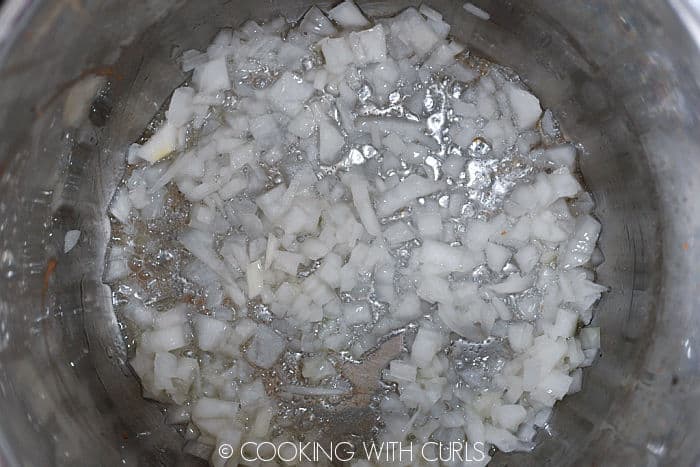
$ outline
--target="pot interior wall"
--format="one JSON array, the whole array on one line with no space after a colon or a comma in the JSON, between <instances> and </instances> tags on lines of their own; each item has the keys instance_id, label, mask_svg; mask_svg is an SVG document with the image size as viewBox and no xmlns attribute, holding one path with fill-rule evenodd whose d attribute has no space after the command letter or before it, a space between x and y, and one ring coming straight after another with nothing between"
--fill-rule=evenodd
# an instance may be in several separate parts
<instances>
[{"instance_id":1,"label":"pot interior wall","mask_svg":"<svg viewBox=\"0 0 700 467\"><path fill-rule=\"evenodd\" d=\"M110 232L103 212L122 174L126 150L167 97L186 78L174 60L183 50L205 47L220 27L235 26L250 18L299 17L312 2L300 0L283 1L191 2L122 0L81 4L74 2L7 2L26 6L16 13L13 32L1 53L0 121L5 132L0 145L0 408L0 465L114 464L120 459L173 466L180 461L180 435L165 425L158 405L141 399L139 384L127 364L125 350L111 306L110 291L101 281L105 248ZM700 449L687 437L698 433L698 415L684 412L684 405L698 402L694 330L700 329L700 319L694 316L693 275L698 254L693 251L699 208L692 205L692 173L698 173L697 147L698 70L692 67L697 52L674 12L674 2L632 1L555 2L535 0L514 2L491 0L473 2L492 15L487 23L465 12L460 1L432 0L427 3L443 13L453 26L452 34L477 54L513 68L556 115L569 138L583 144L580 169L597 202L596 214L604 225L600 243L606 262L597 270L599 282L611 287L600 303L595 320L603 328L602 355L597 364L584 373L583 391L557 405L550 432L540 432L541 443L532 454L497 455L494 465L691 465ZM402 0L389 2L359 2L368 14L385 15L417 3ZM71 256L61 253L65 231L80 228L83 238Z\"/></svg>"}]
</instances>

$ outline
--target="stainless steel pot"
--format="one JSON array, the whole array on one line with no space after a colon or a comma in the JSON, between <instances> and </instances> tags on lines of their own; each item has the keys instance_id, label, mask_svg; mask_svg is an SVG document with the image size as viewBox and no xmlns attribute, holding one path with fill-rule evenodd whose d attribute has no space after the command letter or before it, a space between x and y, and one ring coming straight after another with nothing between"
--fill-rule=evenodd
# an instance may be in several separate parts
<instances>
[{"instance_id":1,"label":"stainless steel pot","mask_svg":"<svg viewBox=\"0 0 700 467\"><path fill-rule=\"evenodd\" d=\"M145 0L5 0L0 17L0 359L0 466L96 465L184 465L193 460L180 456L180 435L163 424L159 407L142 399L138 383L125 361L125 350L101 275L109 227L102 215L123 169L125 151L174 87L185 79L173 60L182 50L205 47L219 27L238 25L248 18L272 17L276 13L299 17L312 0L207 1ZM541 443L533 454L498 455L493 465L691 466L700 464L700 296L697 292L700 265L700 80L700 22L692 0L473 1L492 15L488 23L468 14L456 0L430 0L453 24L453 34L477 53L514 68L559 117L565 133L585 146L580 168L597 201L597 213L604 226L600 244L607 261L598 270L599 281L612 289L599 303L597 319L603 330L603 356L585 375L583 391L557 405L549 433L540 433ZM393 13L415 1L360 1L369 14ZM62 244L66 230L81 229L82 237L72 254L63 255Z\"/></svg>"}]
</instances>

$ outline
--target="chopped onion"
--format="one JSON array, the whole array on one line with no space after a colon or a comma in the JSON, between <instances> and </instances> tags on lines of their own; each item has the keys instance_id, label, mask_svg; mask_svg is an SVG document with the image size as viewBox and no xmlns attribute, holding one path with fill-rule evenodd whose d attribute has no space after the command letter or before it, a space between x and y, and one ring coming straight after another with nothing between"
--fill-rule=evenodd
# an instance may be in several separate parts
<instances>
[{"instance_id":1,"label":"chopped onion","mask_svg":"<svg viewBox=\"0 0 700 467\"><path fill-rule=\"evenodd\" d=\"M329 11L329 17L335 21L341 26L347 28L361 28L369 25L369 21L367 19L353 1L349 0L345 0Z\"/></svg>"},{"instance_id":2,"label":"chopped onion","mask_svg":"<svg viewBox=\"0 0 700 467\"><path fill-rule=\"evenodd\" d=\"M490 14L485 11L471 3L468 2L463 5L463 7L466 11L480 19L487 21L490 19Z\"/></svg>"},{"instance_id":3,"label":"chopped onion","mask_svg":"<svg viewBox=\"0 0 700 467\"><path fill-rule=\"evenodd\" d=\"M411 358L416 363L419 368L425 368L432 362L433 358L442 347L442 334L437 331L424 326L422 326L416 335L411 350Z\"/></svg>"},{"instance_id":4,"label":"chopped onion","mask_svg":"<svg viewBox=\"0 0 700 467\"><path fill-rule=\"evenodd\" d=\"M507 93L515 118L515 122L520 129L532 128L539 119L542 113L541 107L538 99L530 93L511 84L507 86Z\"/></svg>"},{"instance_id":5,"label":"chopped onion","mask_svg":"<svg viewBox=\"0 0 700 467\"><path fill-rule=\"evenodd\" d=\"M336 29L323 12L317 6L312 6L304 16L300 24L300 29L304 32L312 34L316 34L322 36L329 36L337 33Z\"/></svg>"},{"instance_id":6,"label":"chopped onion","mask_svg":"<svg viewBox=\"0 0 700 467\"><path fill-rule=\"evenodd\" d=\"M327 120L323 119L319 125L319 137L320 141L319 146L319 153L321 162L328 165L335 163L339 157L339 153L345 143L344 138L338 129L331 123Z\"/></svg>"},{"instance_id":7,"label":"chopped onion","mask_svg":"<svg viewBox=\"0 0 700 467\"><path fill-rule=\"evenodd\" d=\"M313 5L296 24L280 18L264 23L248 20L238 30L222 29L204 52L186 51L180 60L184 71L193 71L191 82L174 90L162 121L153 124L154 135L126 150L130 168L109 209L117 223L103 278L118 290L117 314L135 334L136 350L130 364L142 382L144 396L169 404L168 423L188 423L186 450L219 466L226 463L213 447L228 443L236 452L246 440L266 439L291 421L277 409L281 398L292 410L312 397L331 398L368 395L355 372L383 378L397 387L380 401L378 414L387 422L378 436L437 440L461 436L506 451L531 449L536 428L544 425L556 401L582 387L582 367L592 364L600 349L600 329L579 326L591 322L593 304L606 289L594 282L590 269L603 259L595 244L602 228L592 215L593 202L575 175L576 148L564 140L551 112L503 67L458 60L466 47L449 38L450 27L441 13L426 5L375 21L368 19L352 1L344 1L327 12ZM66 254L76 245L81 232L69 230L63 240ZM487 21L489 14L469 3L465 11ZM188 294L180 298L164 288L168 283ZM279 375L279 384L271 384L270 375ZM342 361L348 355L360 363Z\"/></svg>"},{"instance_id":8,"label":"chopped onion","mask_svg":"<svg viewBox=\"0 0 700 467\"><path fill-rule=\"evenodd\" d=\"M256 331L248 347L245 352L246 358L254 365L264 368L270 368L277 360L285 348L285 343L281 337L268 327L259 327Z\"/></svg>"}]
</instances>

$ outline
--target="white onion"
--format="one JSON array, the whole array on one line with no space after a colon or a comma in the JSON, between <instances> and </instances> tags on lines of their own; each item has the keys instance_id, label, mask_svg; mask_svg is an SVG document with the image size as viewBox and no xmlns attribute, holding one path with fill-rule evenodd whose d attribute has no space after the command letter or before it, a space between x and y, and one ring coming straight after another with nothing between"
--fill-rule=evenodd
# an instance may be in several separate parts
<instances>
[{"instance_id":1,"label":"white onion","mask_svg":"<svg viewBox=\"0 0 700 467\"><path fill-rule=\"evenodd\" d=\"M503 428L515 431L518 427L526 418L527 414L524 408L520 405L509 404L509 405L494 406L491 413L492 420Z\"/></svg>"},{"instance_id":2,"label":"white onion","mask_svg":"<svg viewBox=\"0 0 700 467\"><path fill-rule=\"evenodd\" d=\"M519 352L523 352L532 346L533 338L533 328L532 324L525 322L514 322L509 324L508 329L508 338L509 344L514 351Z\"/></svg>"},{"instance_id":3,"label":"white onion","mask_svg":"<svg viewBox=\"0 0 700 467\"><path fill-rule=\"evenodd\" d=\"M387 52L386 39L384 29L380 24L370 29L363 31L350 33L348 37L349 44L354 56L355 62L364 65L375 63L379 63L385 61Z\"/></svg>"},{"instance_id":4,"label":"white onion","mask_svg":"<svg viewBox=\"0 0 700 467\"><path fill-rule=\"evenodd\" d=\"M562 337L567 338L573 336L575 331L578 320L578 314L572 311L561 308L557 311L556 320L549 333L553 337Z\"/></svg>"},{"instance_id":5,"label":"white onion","mask_svg":"<svg viewBox=\"0 0 700 467\"><path fill-rule=\"evenodd\" d=\"M497 272L502 270L508 260L512 256L512 252L508 248L489 242L486 246L486 256L488 265L491 270Z\"/></svg>"},{"instance_id":6,"label":"white onion","mask_svg":"<svg viewBox=\"0 0 700 467\"><path fill-rule=\"evenodd\" d=\"M142 349L151 352L166 352L184 347L187 343L184 325L178 325L172 327L144 332L141 336L141 340L140 345Z\"/></svg>"},{"instance_id":7,"label":"white onion","mask_svg":"<svg viewBox=\"0 0 700 467\"><path fill-rule=\"evenodd\" d=\"M540 254L537 248L533 245L526 245L521 248L515 253L514 258L518 266L522 272L526 274L530 273L533 269L538 263L540 259Z\"/></svg>"},{"instance_id":8,"label":"white onion","mask_svg":"<svg viewBox=\"0 0 700 467\"><path fill-rule=\"evenodd\" d=\"M127 224L129 222L130 212L130 208L131 208L129 200L128 191L125 187L120 187L117 191L111 204L110 208L110 212L117 220L123 224Z\"/></svg>"},{"instance_id":9,"label":"white onion","mask_svg":"<svg viewBox=\"0 0 700 467\"><path fill-rule=\"evenodd\" d=\"M576 150L574 146L570 145L563 145L559 146L553 147L544 151L544 158L557 166L564 167L570 172L574 172L575 166Z\"/></svg>"},{"instance_id":10,"label":"white onion","mask_svg":"<svg viewBox=\"0 0 700 467\"><path fill-rule=\"evenodd\" d=\"M192 407L192 418L195 420L209 419L226 418L232 419L238 411L237 405L231 402L205 397L204 397L197 400Z\"/></svg>"},{"instance_id":11,"label":"white onion","mask_svg":"<svg viewBox=\"0 0 700 467\"><path fill-rule=\"evenodd\" d=\"M565 253L560 260L560 264L566 269L583 265L590 260L598 238L601 228L600 223L589 215L584 215L577 218L576 225L576 230L573 237L567 242Z\"/></svg>"},{"instance_id":12,"label":"white onion","mask_svg":"<svg viewBox=\"0 0 700 467\"><path fill-rule=\"evenodd\" d=\"M295 26L281 18L265 23L248 21L237 30L222 30L205 52L187 51L181 59L183 71L193 70L192 83L174 90L163 122L145 143L129 146L126 159L134 166L116 193L109 212L121 225L106 261L105 280L135 294L117 306L119 314L137 334L135 354L129 363L142 381L145 396L171 405L171 423L191 423L188 450L218 466L227 463L210 447L226 443L236 450L246 441L268 439L277 422L279 398L293 405L305 397L342 398L356 393L345 356L371 363L368 352L394 333L404 331L405 350L389 357L387 368L372 368L398 390L381 400L382 438L413 436L416 440L464 438L506 451L531 449L536 428L544 425L556 401L582 387L582 367L592 364L600 348L600 329L588 327L592 305L606 289L594 283L588 268L600 262L595 246L602 227L591 214L593 201L572 173L576 166L576 146L563 141L551 111L542 112L539 100L500 67L475 67L458 59L465 46L449 38L450 26L439 12L425 5L373 22L348 0L325 12L314 5ZM134 267L169 249L164 239L177 239L174 255L182 267L176 276L194 296L172 304L150 290L137 290ZM460 346L482 345L507 346L502 367L458 369ZM139 246L145 224L158 231L160 223L178 227ZM175 214L171 189L177 190L190 204ZM64 239L66 253L75 245L80 232L70 231ZM467 3L466 11L484 20L489 14ZM281 378L276 385L261 377Z\"/></svg>"},{"instance_id":13,"label":"white onion","mask_svg":"<svg viewBox=\"0 0 700 467\"><path fill-rule=\"evenodd\" d=\"M305 15L300 24L300 28L303 32L316 34L322 36L330 36L337 32L335 28L323 12L317 6L312 6Z\"/></svg>"},{"instance_id":14,"label":"white onion","mask_svg":"<svg viewBox=\"0 0 700 467\"><path fill-rule=\"evenodd\" d=\"M346 66L353 62L354 56L351 48L346 38L342 37L341 38L327 39L321 42L321 49L326 62L326 69L331 73L340 74L344 71Z\"/></svg>"},{"instance_id":15,"label":"white onion","mask_svg":"<svg viewBox=\"0 0 700 467\"><path fill-rule=\"evenodd\" d=\"M532 275L528 275L522 276L516 273L517 274L511 274L507 279L500 283L490 287L491 290L499 294L510 294L520 292L526 289L532 285L534 278Z\"/></svg>"},{"instance_id":16,"label":"white onion","mask_svg":"<svg viewBox=\"0 0 700 467\"><path fill-rule=\"evenodd\" d=\"M521 441L510 432L504 429L494 427L486 424L484 434L484 439L488 442L496 446L500 450L507 453L516 450L522 449L523 446Z\"/></svg>"},{"instance_id":17,"label":"white onion","mask_svg":"<svg viewBox=\"0 0 700 467\"><path fill-rule=\"evenodd\" d=\"M260 327L256 330L248 347L245 352L246 358L254 365L264 368L270 368L278 359L285 347L283 339L273 331L267 327Z\"/></svg>"},{"instance_id":18,"label":"white onion","mask_svg":"<svg viewBox=\"0 0 700 467\"><path fill-rule=\"evenodd\" d=\"M391 32L396 38L415 51L417 55L422 56L429 52L440 39L433 29L428 24L426 20L413 8L409 8L396 16L391 26Z\"/></svg>"},{"instance_id":19,"label":"white onion","mask_svg":"<svg viewBox=\"0 0 700 467\"><path fill-rule=\"evenodd\" d=\"M383 235L391 248L416 238L415 232L404 222L398 221L390 225L383 231Z\"/></svg>"},{"instance_id":20,"label":"white onion","mask_svg":"<svg viewBox=\"0 0 700 467\"><path fill-rule=\"evenodd\" d=\"M351 0L346 0L339 4L329 11L329 17L343 27L350 28L360 28L369 25L369 22L357 6Z\"/></svg>"},{"instance_id":21,"label":"white onion","mask_svg":"<svg viewBox=\"0 0 700 467\"><path fill-rule=\"evenodd\" d=\"M431 362L436 353L439 351L442 346L442 335L437 331L424 326L422 326L419 330L415 338L411 351L411 359L421 368L427 367Z\"/></svg>"},{"instance_id":22,"label":"white onion","mask_svg":"<svg viewBox=\"0 0 700 467\"><path fill-rule=\"evenodd\" d=\"M344 138L338 129L332 123L325 119L319 123L319 154L321 162L328 165L332 164L338 160L339 153L345 143Z\"/></svg>"},{"instance_id":23,"label":"white onion","mask_svg":"<svg viewBox=\"0 0 700 467\"><path fill-rule=\"evenodd\" d=\"M173 92L166 115L167 120L177 127L184 126L192 117L194 113L192 108L195 91L193 88L187 87L180 87Z\"/></svg>"},{"instance_id":24,"label":"white onion","mask_svg":"<svg viewBox=\"0 0 700 467\"><path fill-rule=\"evenodd\" d=\"M483 20L489 21L490 17L489 13L486 12L480 8L469 2L468 2L463 5L464 9L471 14Z\"/></svg>"},{"instance_id":25,"label":"white onion","mask_svg":"<svg viewBox=\"0 0 700 467\"><path fill-rule=\"evenodd\" d=\"M539 119L542 113L539 101L537 98L528 92L513 85L509 85L506 89L509 100L515 116L515 122L520 129L532 128Z\"/></svg>"},{"instance_id":26,"label":"white onion","mask_svg":"<svg viewBox=\"0 0 700 467\"><path fill-rule=\"evenodd\" d=\"M400 383L415 382L417 373L417 368L415 365L401 361L396 360L391 362L386 377L388 379Z\"/></svg>"},{"instance_id":27,"label":"white onion","mask_svg":"<svg viewBox=\"0 0 700 467\"><path fill-rule=\"evenodd\" d=\"M187 316L188 310L186 305L177 305L176 307L164 312L155 313L154 318L154 327L161 329L166 328L183 325L187 323Z\"/></svg>"},{"instance_id":28,"label":"white onion","mask_svg":"<svg viewBox=\"0 0 700 467\"><path fill-rule=\"evenodd\" d=\"M219 91L232 88L226 65L226 59L222 57L208 62L196 68L193 77L193 82L200 91L206 94L210 94Z\"/></svg>"},{"instance_id":29,"label":"white onion","mask_svg":"<svg viewBox=\"0 0 700 467\"><path fill-rule=\"evenodd\" d=\"M336 372L331 362L330 362L325 358L321 356L316 356L314 357L309 357L305 358L302 364L302 375L310 380L314 382L318 382L327 377L334 376Z\"/></svg>"},{"instance_id":30,"label":"white onion","mask_svg":"<svg viewBox=\"0 0 700 467\"><path fill-rule=\"evenodd\" d=\"M302 103L310 97L314 91L313 86L296 77L287 71L282 75L268 91L268 99L271 105L277 109L290 115L296 115L302 108Z\"/></svg>"},{"instance_id":31,"label":"white onion","mask_svg":"<svg viewBox=\"0 0 700 467\"><path fill-rule=\"evenodd\" d=\"M224 337L224 334L227 328L226 323L220 321L204 315L198 315L195 320L195 325L194 329L197 340L197 344L199 348L205 351L216 351L220 345Z\"/></svg>"}]
</instances>

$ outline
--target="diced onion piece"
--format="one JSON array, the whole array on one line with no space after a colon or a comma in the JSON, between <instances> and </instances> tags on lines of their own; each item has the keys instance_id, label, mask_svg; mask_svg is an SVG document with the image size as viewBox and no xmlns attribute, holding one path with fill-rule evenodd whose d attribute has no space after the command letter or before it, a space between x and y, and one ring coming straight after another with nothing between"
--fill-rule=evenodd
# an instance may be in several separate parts
<instances>
[{"instance_id":1,"label":"diced onion piece","mask_svg":"<svg viewBox=\"0 0 700 467\"><path fill-rule=\"evenodd\" d=\"M446 243L426 238L420 251L420 257L423 263L434 266L434 270L442 273L453 272L470 272L479 262L480 258L471 254L469 251L461 247L453 247Z\"/></svg>"},{"instance_id":2,"label":"diced onion piece","mask_svg":"<svg viewBox=\"0 0 700 467\"><path fill-rule=\"evenodd\" d=\"M524 322L513 322L508 325L508 341L510 346L514 351L519 353L523 352L532 346L534 328L532 324Z\"/></svg>"},{"instance_id":3,"label":"diced onion piece","mask_svg":"<svg viewBox=\"0 0 700 467\"><path fill-rule=\"evenodd\" d=\"M183 246L201 261L209 267L226 282L226 288L227 292L235 303L242 305L245 301L243 293L236 283L230 271L224 263L219 258L210 246L213 239L208 234L194 230L188 230L181 234L179 239Z\"/></svg>"},{"instance_id":4,"label":"diced onion piece","mask_svg":"<svg viewBox=\"0 0 700 467\"><path fill-rule=\"evenodd\" d=\"M153 387L156 391L165 390L169 392L173 391L173 386L172 379L177 370L177 357L174 355L167 352L159 352L155 354L154 365L154 385Z\"/></svg>"},{"instance_id":5,"label":"diced onion piece","mask_svg":"<svg viewBox=\"0 0 700 467\"><path fill-rule=\"evenodd\" d=\"M573 172L575 168L576 148L572 145L568 144L549 148L544 151L544 158L557 166L565 167L568 171Z\"/></svg>"},{"instance_id":6,"label":"diced onion piece","mask_svg":"<svg viewBox=\"0 0 700 467\"><path fill-rule=\"evenodd\" d=\"M456 308L450 304L441 303L438 307L438 315L448 328L454 332L467 339L475 341L483 340L485 337L484 332L481 330L481 326L477 326L472 315Z\"/></svg>"},{"instance_id":7,"label":"diced onion piece","mask_svg":"<svg viewBox=\"0 0 700 467\"><path fill-rule=\"evenodd\" d=\"M347 303L343 305L343 314L344 320L347 325L352 325L370 322L372 318L370 312L368 305L365 303Z\"/></svg>"},{"instance_id":8,"label":"diced onion piece","mask_svg":"<svg viewBox=\"0 0 700 467\"><path fill-rule=\"evenodd\" d=\"M350 174L344 178L344 182L350 187L353 198L353 202L358 212L360 219L368 233L373 236L381 236L381 229L369 196L368 185L366 180L355 174Z\"/></svg>"},{"instance_id":9,"label":"diced onion piece","mask_svg":"<svg viewBox=\"0 0 700 467\"><path fill-rule=\"evenodd\" d=\"M381 217L388 216L397 210L407 206L420 197L426 196L444 189L444 183L440 182L436 182L420 176L413 174L410 175L402 182L394 188L380 195L377 201L377 214Z\"/></svg>"},{"instance_id":10,"label":"diced onion piece","mask_svg":"<svg viewBox=\"0 0 700 467\"><path fill-rule=\"evenodd\" d=\"M494 406L491 413L491 416L494 422L500 426L511 431L515 431L518 427L527 417L527 411L520 405L507 404L509 405Z\"/></svg>"},{"instance_id":11,"label":"diced onion piece","mask_svg":"<svg viewBox=\"0 0 700 467\"><path fill-rule=\"evenodd\" d=\"M153 311L145 306L141 301L134 299L128 301L126 305L122 308L122 312L127 319L137 325L141 329L145 330L151 328L154 324L154 315Z\"/></svg>"},{"instance_id":12,"label":"diced onion piece","mask_svg":"<svg viewBox=\"0 0 700 467\"><path fill-rule=\"evenodd\" d=\"M367 19L354 2L350 0L345 0L330 10L328 16L342 27L349 28L361 28L369 25L369 21Z\"/></svg>"},{"instance_id":13,"label":"diced onion piece","mask_svg":"<svg viewBox=\"0 0 700 467\"><path fill-rule=\"evenodd\" d=\"M227 327L225 323L216 319L203 315L197 315L195 321L195 333L197 340L197 344L199 348L205 351L216 351L222 342Z\"/></svg>"},{"instance_id":14,"label":"diced onion piece","mask_svg":"<svg viewBox=\"0 0 700 467\"><path fill-rule=\"evenodd\" d=\"M520 130L533 128L539 119L542 113L539 100L535 96L513 84L506 85L506 92L515 117L515 122Z\"/></svg>"},{"instance_id":15,"label":"diced onion piece","mask_svg":"<svg viewBox=\"0 0 700 467\"><path fill-rule=\"evenodd\" d=\"M563 268L569 269L586 264L590 259L595 248L601 227L599 222L589 215L584 215L577 218L576 223L576 229L573 237L567 243L564 254L559 261Z\"/></svg>"},{"instance_id":16,"label":"diced onion piece","mask_svg":"<svg viewBox=\"0 0 700 467\"><path fill-rule=\"evenodd\" d=\"M296 276L298 269L299 265L304 261L304 257L302 255L285 251L276 251L273 262L273 266L278 269L287 273L288 274Z\"/></svg>"},{"instance_id":17,"label":"diced onion piece","mask_svg":"<svg viewBox=\"0 0 700 467\"><path fill-rule=\"evenodd\" d=\"M256 330L254 335L245 352L246 358L253 364L262 368L271 368L278 359L285 347L284 339L271 329L262 325Z\"/></svg>"},{"instance_id":18,"label":"diced onion piece","mask_svg":"<svg viewBox=\"0 0 700 467\"><path fill-rule=\"evenodd\" d=\"M331 362L323 356L314 356L312 357L308 357L303 360L302 367L302 375L314 382L318 382L327 377L334 376L336 372Z\"/></svg>"},{"instance_id":19,"label":"diced onion piece","mask_svg":"<svg viewBox=\"0 0 700 467\"><path fill-rule=\"evenodd\" d=\"M484 437L486 441L496 446L500 451L508 453L517 450L522 449L523 444L520 440L507 430L501 428L497 428L490 425L485 425Z\"/></svg>"},{"instance_id":20,"label":"diced onion piece","mask_svg":"<svg viewBox=\"0 0 700 467\"><path fill-rule=\"evenodd\" d=\"M411 358L416 363L419 368L425 368L432 362L433 358L442 347L442 334L435 330L422 325L418 331L411 349Z\"/></svg>"},{"instance_id":21,"label":"diced onion piece","mask_svg":"<svg viewBox=\"0 0 700 467\"><path fill-rule=\"evenodd\" d=\"M250 122L250 132L254 139L257 147L262 150L269 149L279 142L281 136L279 127L277 121L273 115L269 114L265 114L254 118Z\"/></svg>"},{"instance_id":22,"label":"diced onion piece","mask_svg":"<svg viewBox=\"0 0 700 467\"><path fill-rule=\"evenodd\" d=\"M522 276L518 274L512 274L505 280L498 284L490 286L490 289L499 294L509 294L521 292L531 286L534 281L534 277L531 275Z\"/></svg>"},{"instance_id":23,"label":"diced onion piece","mask_svg":"<svg viewBox=\"0 0 700 467\"><path fill-rule=\"evenodd\" d=\"M225 418L226 419L233 419L236 415L238 411L238 406L236 403L207 397L202 397L193 404L192 411L192 416L193 420L198 421L209 419Z\"/></svg>"},{"instance_id":24,"label":"diced onion piece","mask_svg":"<svg viewBox=\"0 0 700 467\"><path fill-rule=\"evenodd\" d=\"M576 312L562 308L557 309L555 324L549 329L549 333L553 338L560 337L568 338L573 336L575 332L578 320L578 315Z\"/></svg>"},{"instance_id":25,"label":"diced onion piece","mask_svg":"<svg viewBox=\"0 0 700 467\"><path fill-rule=\"evenodd\" d=\"M508 248L489 242L486 247L486 253L487 263L490 269L495 272L499 272L502 271L505 264L511 256L512 254Z\"/></svg>"},{"instance_id":26,"label":"diced onion piece","mask_svg":"<svg viewBox=\"0 0 700 467\"><path fill-rule=\"evenodd\" d=\"M141 337L141 348L146 351L153 352L165 352L178 349L185 346L187 342L185 335L185 329L183 325L178 325L172 327L144 332Z\"/></svg>"},{"instance_id":27,"label":"diced onion piece","mask_svg":"<svg viewBox=\"0 0 700 467\"><path fill-rule=\"evenodd\" d=\"M129 223L130 212L131 208L128 191L125 187L120 187L116 192L110 207L110 212L120 223L125 224Z\"/></svg>"},{"instance_id":28,"label":"diced onion piece","mask_svg":"<svg viewBox=\"0 0 700 467\"><path fill-rule=\"evenodd\" d=\"M406 294L393 311L392 316L402 320L408 321L417 318L421 315L421 307L419 297L415 294Z\"/></svg>"},{"instance_id":29,"label":"diced onion piece","mask_svg":"<svg viewBox=\"0 0 700 467\"><path fill-rule=\"evenodd\" d=\"M139 157L151 163L155 162L175 151L178 145L178 130L172 123L166 122L149 138L147 142L140 147L137 153Z\"/></svg>"},{"instance_id":30,"label":"diced onion piece","mask_svg":"<svg viewBox=\"0 0 700 467\"><path fill-rule=\"evenodd\" d=\"M398 221L393 223L383 231L383 236L388 243L390 247L394 247L413 239L416 238L416 233L404 222Z\"/></svg>"},{"instance_id":31,"label":"diced onion piece","mask_svg":"<svg viewBox=\"0 0 700 467\"><path fill-rule=\"evenodd\" d=\"M154 320L154 327L161 329L168 328L173 326L184 325L187 321L187 306L182 304L164 312L155 313Z\"/></svg>"},{"instance_id":32,"label":"diced onion piece","mask_svg":"<svg viewBox=\"0 0 700 467\"><path fill-rule=\"evenodd\" d=\"M287 130L300 138L308 138L312 136L316 128L317 124L314 114L311 110L301 110L288 125Z\"/></svg>"},{"instance_id":33,"label":"diced onion piece","mask_svg":"<svg viewBox=\"0 0 700 467\"><path fill-rule=\"evenodd\" d=\"M381 24L363 31L350 33L348 40L356 63L363 65L382 62L386 60L387 49L385 33Z\"/></svg>"},{"instance_id":34,"label":"diced onion piece","mask_svg":"<svg viewBox=\"0 0 700 467\"><path fill-rule=\"evenodd\" d=\"M418 56L423 56L429 52L436 44L440 38L421 15L413 8L409 8L396 16L392 24L391 31L395 37L411 48Z\"/></svg>"},{"instance_id":35,"label":"diced onion piece","mask_svg":"<svg viewBox=\"0 0 700 467\"><path fill-rule=\"evenodd\" d=\"M527 274L531 272L534 268L538 262L540 258L540 254L537 248L533 245L526 245L518 250L514 256L516 262L522 273Z\"/></svg>"},{"instance_id":36,"label":"diced onion piece","mask_svg":"<svg viewBox=\"0 0 700 467\"><path fill-rule=\"evenodd\" d=\"M312 6L304 16L300 24L300 30L307 33L316 34L322 36L329 36L335 34L337 31L331 22L321 10L317 6Z\"/></svg>"},{"instance_id":37,"label":"diced onion piece","mask_svg":"<svg viewBox=\"0 0 700 467\"><path fill-rule=\"evenodd\" d=\"M561 400L566 395L574 379L569 376L560 372L552 372L544 377L538 384L537 389L544 392L546 395L551 397L556 400Z\"/></svg>"},{"instance_id":38,"label":"diced onion piece","mask_svg":"<svg viewBox=\"0 0 700 467\"><path fill-rule=\"evenodd\" d=\"M277 109L290 115L295 115L301 111L303 104L314 92L314 86L289 72L285 72L270 88L268 92L268 99L271 105Z\"/></svg>"},{"instance_id":39,"label":"diced onion piece","mask_svg":"<svg viewBox=\"0 0 700 467\"><path fill-rule=\"evenodd\" d=\"M169 108L166 112L166 117L168 121L177 127L181 127L190 121L194 114L193 100L195 93L194 89L189 87L181 87L176 89L175 90L171 97Z\"/></svg>"},{"instance_id":40,"label":"diced onion piece","mask_svg":"<svg viewBox=\"0 0 700 467\"><path fill-rule=\"evenodd\" d=\"M231 88L231 82L228 73L226 61L226 57L222 57L203 64L195 69L193 77L193 82L200 92L207 94L213 93Z\"/></svg>"},{"instance_id":41,"label":"diced onion piece","mask_svg":"<svg viewBox=\"0 0 700 467\"><path fill-rule=\"evenodd\" d=\"M335 125L333 125L329 120L325 119L319 123L319 155L322 163L328 165L335 163L339 158L341 150L345 143L345 139Z\"/></svg>"},{"instance_id":42,"label":"diced onion piece","mask_svg":"<svg viewBox=\"0 0 700 467\"><path fill-rule=\"evenodd\" d=\"M415 365L399 360L395 360L391 362L386 378L390 380L399 383L415 382L417 373L417 368Z\"/></svg>"},{"instance_id":43,"label":"diced onion piece","mask_svg":"<svg viewBox=\"0 0 700 467\"><path fill-rule=\"evenodd\" d=\"M263 266L259 260L249 264L246 271L246 274L248 286L248 298L250 299L258 296L262 292L263 288Z\"/></svg>"},{"instance_id":44,"label":"diced onion piece","mask_svg":"<svg viewBox=\"0 0 700 467\"><path fill-rule=\"evenodd\" d=\"M462 7L469 13L475 16L480 19L487 21L490 19L490 14L485 11L471 3L467 2Z\"/></svg>"},{"instance_id":45,"label":"diced onion piece","mask_svg":"<svg viewBox=\"0 0 700 467\"><path fill-rule=\"evenodd\" d=\"M326 64L326 69L331 73L338 74L342 74L346 67L354 61L354 55L350 46L346 38L340 37L341 38L326 39L321 42L321 48Z\"/></svg>"}]
</instances>

